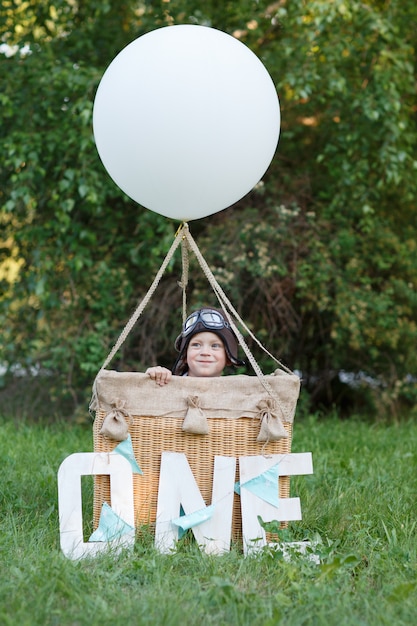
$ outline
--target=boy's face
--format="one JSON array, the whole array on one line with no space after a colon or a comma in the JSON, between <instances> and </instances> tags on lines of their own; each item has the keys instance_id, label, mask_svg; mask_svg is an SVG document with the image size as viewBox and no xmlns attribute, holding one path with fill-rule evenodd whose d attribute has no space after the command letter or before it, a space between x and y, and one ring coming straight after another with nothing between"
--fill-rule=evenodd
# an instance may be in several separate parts
<instances>
[{"instance_id":1,"label":"boy's face","mask_svg":"<svg viewBox=\"0 0 417 626\"><path fill-rule=\"evenodd\" d=\"M207 332L198 333L192 337L187 348L188 377L216 377L221 375L228 361L224 345L221 339L215 333Z\"/></svg>"}]
</instances>

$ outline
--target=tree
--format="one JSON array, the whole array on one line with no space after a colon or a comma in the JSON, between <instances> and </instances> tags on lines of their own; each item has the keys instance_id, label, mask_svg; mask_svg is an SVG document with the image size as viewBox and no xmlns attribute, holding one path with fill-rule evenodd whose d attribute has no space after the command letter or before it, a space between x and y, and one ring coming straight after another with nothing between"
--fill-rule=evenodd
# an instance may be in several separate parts
<instances>
[{"instance_id":1,"label":"tree","mask_svg":"<svg viewBox=\"0 0 417 626\"><path fill-rule=\"evenodd\" d=\"M335 383L340 371L362 372L378 383L375 401L385 398L391 409L397 399L413 400L416 386L408 382L417 365L413 345L417 320L415 232L416 163L415 34L410 26L417 13L413 2L301 1L194 2L190 1L103 3L18 1L2 3L0 16L3 51L0 57L2 75L7 77L1 95L3 161L0 166L1 282L0 314L3 333L0 362L44 369L57 375L57 393L70 395L77 405L137 301L145 293L174 236L177 224L135 205L112 183L99 161L92 134L92 109L95 91L105 68L123 46L150 29L177 23L195 23L217 27L241 39L262 59L276 84L282 108L282 131L277 154L263 182L236 206L190 226L208 262L243 317L269 349L302 372L313 401L329 405L340 400ZM117 367L142 367L157 360L169 365L181 308L180 259L175 259L137 329L118 357ZM194 304L214 300L209 288L193 264L188 299ZM261 353L261 366L270 366Z\"/></svg>"}]
</instances>

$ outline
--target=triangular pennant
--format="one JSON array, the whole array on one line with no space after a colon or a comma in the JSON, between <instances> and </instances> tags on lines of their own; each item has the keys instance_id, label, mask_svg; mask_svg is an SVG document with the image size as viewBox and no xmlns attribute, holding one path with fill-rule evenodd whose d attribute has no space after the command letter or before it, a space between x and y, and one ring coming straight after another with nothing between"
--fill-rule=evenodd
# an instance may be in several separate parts
<instances>
[{"instance_id":1,"label":"triangular pennant","mask_svg":"<svg viewBox=\"0 0 417 626\"><path fill-rule=\"evenodd\" d=\"M187 515L183 515L178 518L171 520L172 524L177 526L184 531L211 519L214 512L214 505L211 505Z\"/></svg>"},{"instance_id":2,"label":"triangular pennant","mask_svg":"<svg viewBox=\"0 0 417 626\"><path fill-rule=\"evenodd\" d=\"M279 464L276 464L264 472L257 476L240 485L240 488L244 488L249 490L255 495L265 501L277 508L279 507L279 494L278 490L279 468Z\"/></svg>"},{"instance_id":3,"label":"triangular pennant","mask_svg":"<svg viewBox=\"0 0 417 626\"><path fill-rule=\"evenodd\" d=\"M114 448L114 452L120 454L129 461L132 467L133 473L142 474L144 473L139 466L136 460L134 453L132 443L131 436L129 433L128 437Z\"/></svg>"},{"instance_id":4,"label":"triangular pennant","mask_svg":"<svg viewBox=\"0 0 417 626\"><path fill-rule=\"evenodd\" d=\"M105 501L102 506L98 527L92 534L88 540L90 542L109 542L120 538L130 532L134 531L134 528L128 524L117 515Z\"/></svg>"}]
</instances>

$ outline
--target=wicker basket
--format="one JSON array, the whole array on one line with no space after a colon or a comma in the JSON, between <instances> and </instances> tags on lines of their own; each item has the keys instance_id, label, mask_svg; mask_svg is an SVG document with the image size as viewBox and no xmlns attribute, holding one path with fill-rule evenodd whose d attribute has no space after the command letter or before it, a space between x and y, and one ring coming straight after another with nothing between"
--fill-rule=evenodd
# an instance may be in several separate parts
<instances>
[{"instance_id":1,"label":"wicker basket","mask_svg":"<svg viewBox=\"0 0 417 626\"><path fill-rule=\"evenodd\" d=\"M299 392L300 381L297 376L281 373L278 387L285 390L282 401L288 420L281 421L289 437L266 443L257 442L260 425L259 418L253 417L254 411L249 408L244 411L237 406L234 415L242 411L243 417L230 417L231 411L224 409L228 417L218 417L219 409L209 411L209 435L199 435L183 432L179 412L184 418L184 409L178 412L173 409L174 416L160 415L164 412L162 394L172 396L173 407L180 405L177 392L184 397L197 379L180 380L176 383L172 382L164 388L155 389L155 384L142 374L130 373L129 377L136 376L135 381L145 385L153 391L154 415L138 415L137 411L129 410L131 421L129 430L136 459L144 475L134 474L135 523L137 527L155 523L156 517L161 452L176 452L185 454L206 505L211 504L211 496L215 456L231 456L237 458L241 456L283 454L291 452L292 432L292 423ZM111 452L119 443L99 434L103 421L109 410L109 397L114 397L116 388L121 397L127 397L127 406L131 409L143 405L147 414L152 403L152 396L142 403L141 389L126 394L121 383L124 374L106 371L101 385L96 380L96 417L93 430L95 452ZM94 525L97 526L103 501L110 503L110 491L109 476L99 476L95 477L94 506ZM228 396L231 384L234 388L238 379L242 384L247 398L251 398L251 387L259 393L259 382L256 377L237 376L219 378ZM235 493L232 530L232 537L236 542L241 536L240 497ZM289 497L290 482L288 476L279 476L279 498ZM227 405L219 396L219 403ZM274 376L266 377L274 381Z\"/></svg>"}]
</instances>

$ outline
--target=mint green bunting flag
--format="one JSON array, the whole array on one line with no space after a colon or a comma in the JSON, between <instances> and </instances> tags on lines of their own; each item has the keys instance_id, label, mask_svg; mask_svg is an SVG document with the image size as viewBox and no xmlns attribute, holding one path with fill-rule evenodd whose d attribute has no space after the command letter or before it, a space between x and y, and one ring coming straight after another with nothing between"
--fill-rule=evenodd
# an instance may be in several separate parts
<instances>
[{"instance_id":1,"label":"mint green bunting flag","mask_svg":"<svg viewBox=\"0 0 417 626\"><path fill-rule=\"evenodd\" d=\"M125 441L123 441L114 448L114 452L119 453L129 461L132 467L133 473L143 474L143 472L139 466L135 458L131 437L130 433Z\"/></svg>"},{"instance_id":2,"label":"mint green bunting flag","mask_svg":"<svg viewBox=\"0 0 417 626\"><path fill-rule=\"evenodd\" d=\"M200 510L187 515L183 515L178 518L171 520L173 524L177 526L184 531L185 531L210 519L214 512L214 505L210 505Z\"/></svg>"},{"instance_id":3,"label":"mint green bunting flag","mask_svg":"<svg viewBox=\"0 0 417 626\"><path fill-rule=\"evenodd\" d=\"M119 539L126 534L134 530L134 528L128 524L117 515L105 501L102 506L98 527L92 534L88 540L90 542L107 542Z\"/></svg>"},{"instance_id":4,"label":"mint green bunting flag","mask_svg":"<svg viewBox=\"0 0 417 626\"><path fill-rule=\"evenodd\" d=\"M240 489L244 488L249 490L255 495L277 508L279 507L278 479L279 479L279 464L276 464L261 474L240 485Z\"/></svg>"}]
</instances>

